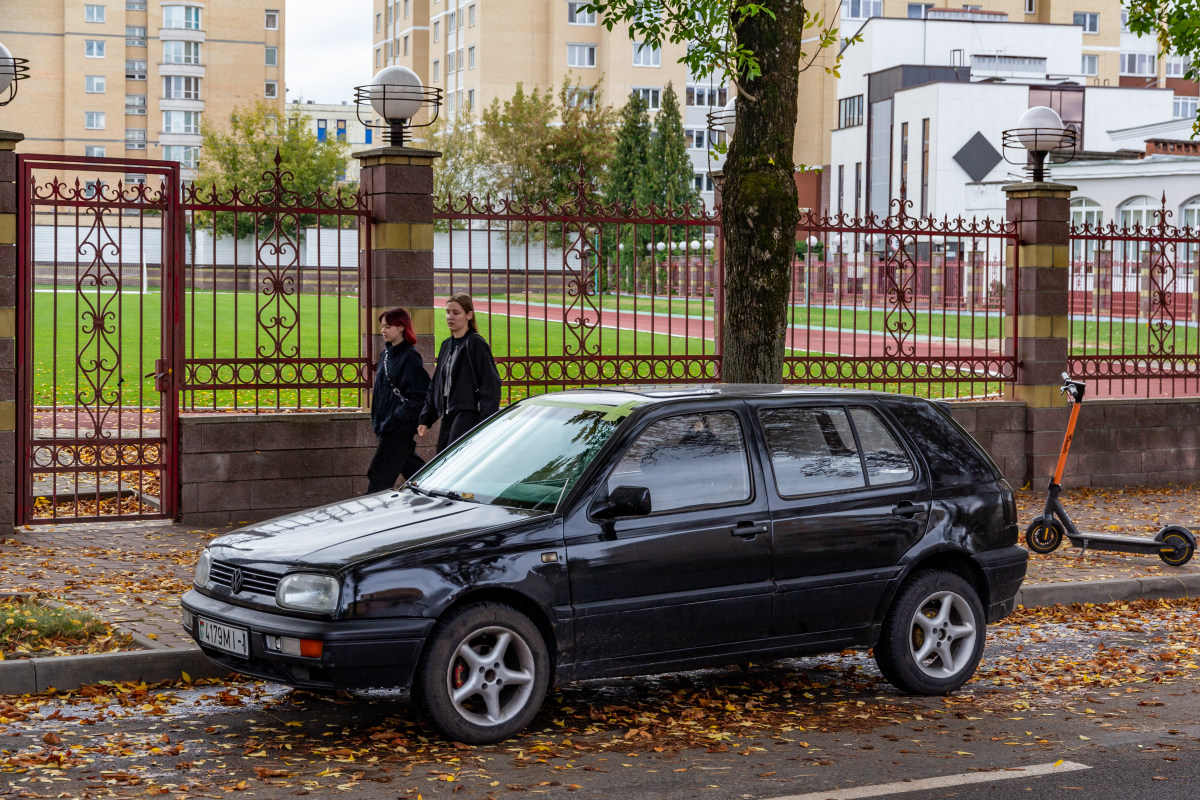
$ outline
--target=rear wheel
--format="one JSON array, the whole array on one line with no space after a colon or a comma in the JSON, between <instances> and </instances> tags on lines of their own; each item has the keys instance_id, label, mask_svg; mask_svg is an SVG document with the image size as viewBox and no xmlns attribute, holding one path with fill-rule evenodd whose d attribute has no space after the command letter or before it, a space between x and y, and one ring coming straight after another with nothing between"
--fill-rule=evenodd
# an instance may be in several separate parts
<instances>
[{"instance_id":1,"label":"rear wheel","mask_svg":"<svg viewBox=\"0 0 1200 800\"><path fill-rule=\"evenodd\" d=\"M1161 559L1167 564L1173 566L1182 566L1191 560L1195 550L1195 538L1189 529L1176 525L1171 525L1160 530L1155 539L1163 545L1159 553Z\"/></svg>"},{"instance_id":2,"label":"rear wheel","mask_svg":"<svg viewBox=\"0 0 1200 800\"><path fill-rule=\"evenodd\" d=\"M975 589L962 577L946 571L929 571L916 574L901 590L884 620L881 637L875 648L875 659L885 678L902 691L926 695L944 694L956 690L972 677L982 656L986 630L983 607Z\"/></svg>"},{"instance_id":3,"label":"rear wheel","mask_svg":"<svg viewBox=\"0 0 1200 800\"><path fill-rule=\"evenodd\" d=\"M1027 528L1025 535L1026 543L1030 550L1040 554L1052 553L1061 544L1064 534L1064 530L1062 524L1056 520L1052 519L1048 522L1041 516L1037 516Z\"/></svg>"},{"instance_id":4,"label":"rear wheel","mask_svg":"<svg viewBox=\"0 0 1200 800\"><path fill-rule=\"evenodd\" d=\"M462 608L437 626L423 655L412 688L414 701L432 726L446 738L470 744L487 744L501 741L521 731L533 720L547 691L550 671L549 658L544 640L536 625L527 617L511 607L497 603L482 603Z\"/></svg>"}]
</instances>

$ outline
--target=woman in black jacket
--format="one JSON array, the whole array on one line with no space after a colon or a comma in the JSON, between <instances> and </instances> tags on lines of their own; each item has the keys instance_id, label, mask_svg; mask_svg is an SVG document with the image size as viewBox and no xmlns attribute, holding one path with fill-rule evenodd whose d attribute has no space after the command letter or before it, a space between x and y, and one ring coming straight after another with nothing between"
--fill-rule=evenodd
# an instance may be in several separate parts
<instances>
[{"instance_id":1,"label":"woman in black jacket","mask_svg":"<svg viewBox=\"0 0 1200 800\"><path fill-rule=\"evenodd\" d=\"M445 304L447 326L452 335L441 344L429 393L419 419L418 436L424 436L432 424L440 418L442 422L437 443L437 453L442 451L465 433L499 409L501 382L489 345L479 333L474 316L472 299L467 295L460 293L451 296Z\"/></svg>"},{"instance_id":2,"label":"woman in black jacket","mask_svg":"<svg viewBox=\"0 0 1200 800\"><path fill-rule=\"evenodd\" d=\"M410 316L403 308L394 308L382 313L379 318L385 345L375 372L371 411L373 429L379 440L377 450L367 470L369 485L367 493L393 489L399 476L410 477L425 463L415 452L414 434L417 430L418 418L429 388L430 380L415 345L417 339Z\"/></svg>"}]
</instances>

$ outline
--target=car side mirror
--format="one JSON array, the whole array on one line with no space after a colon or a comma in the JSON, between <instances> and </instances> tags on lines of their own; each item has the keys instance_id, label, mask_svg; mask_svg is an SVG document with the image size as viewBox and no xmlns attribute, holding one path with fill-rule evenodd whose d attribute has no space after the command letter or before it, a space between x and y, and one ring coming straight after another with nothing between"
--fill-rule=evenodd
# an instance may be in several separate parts
<instances>
[{"instance_id":1,"label":"car side mirror","mask_svg":"<svg viewBox=\"0 0 1200 800\"><path fill-rule=\"evenodd\" d=\"M620 517L643 516L650 515L652 508L651 496L648 488L635 486L619 486L614 488L606 500L602 500L592 514L595 518L610 519Z\"/></svg>"}]
</instances>

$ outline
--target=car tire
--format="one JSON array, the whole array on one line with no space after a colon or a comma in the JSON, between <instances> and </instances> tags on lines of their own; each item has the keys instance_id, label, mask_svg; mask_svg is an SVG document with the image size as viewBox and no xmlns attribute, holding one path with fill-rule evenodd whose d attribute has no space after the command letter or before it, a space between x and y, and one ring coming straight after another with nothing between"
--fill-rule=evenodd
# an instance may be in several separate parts
<instances>
[{"instance_id":1,"label":"car tire","mask_svg":"<svg viewBox=\"0 0 1200 800\"><path fill-rule=\"evenodd\" d=\"M1026 544L1031 551L1041 554L1048 554L1058 548L1063 540L1064 530L1062 524L1056 519L1051 519L1048 525L1042 516L1037 516L1028 526L1025 533Z\"/></svg>"},{"instance_id":2,"label":"car tire","mask_svg":"<svg viewBox=\"0 0 1200 800\"><path fill-rule=\"evenodd\" d=\"M447 739L468 744L487 744L501 741L523 730L535 718L548 688L551 665L545 641L537 626L527 617L508 605L489 602L465 606L441 621L433 631L421 658L412 688L413 701L431 726Z\"/></svg>"},{"instance_id":3,"label":"car tire","mask_svg":"<svg viewBox=\"0 0 1200 800\"><path fill-rule=\"evenodd\" d=\"M924 571L913 576L901 589L884 620L880 639L874 650L879 669L890 683L904 692L925 695L942 695L958 689L972 677L982 656L986 631L984 612L977 592L970 583L954 573L943 571Z\"/></svg>"}]
</instances>

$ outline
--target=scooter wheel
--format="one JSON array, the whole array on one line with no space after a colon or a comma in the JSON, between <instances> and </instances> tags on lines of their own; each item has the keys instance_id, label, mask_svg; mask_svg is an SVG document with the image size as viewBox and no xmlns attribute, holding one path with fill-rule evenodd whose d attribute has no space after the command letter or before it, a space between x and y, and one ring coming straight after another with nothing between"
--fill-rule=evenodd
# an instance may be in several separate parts
<instances>
[{"instance_id":1,"label":"scooter wheel","mask_svg":"<svg viewBox=\"0 0 1200 800\"><path fill-rule=\"evenodd\" d=\"M1186 527L1175 525L1163 527L1154 538L1163 545L1159 553L1161 559L1167 564L1173 566L1181 566L1185 564L1193 557L1196 545L1194 535Z\"/></svg>"},{"instance_id":2,"label":"scooter wheel","mask_svg":"<svg viewBox=\"0 0 1200 800\"><path fill-rule=\"evenodd\" d=\"M1063 526L1056 520L1052 520L1048 523L1039 515L1030 524L1026 530L1025 537L1027 546L1034 552L1041 554L1053 552L1061 544L1064 534Z\"/></svg>"}]
</instances>

